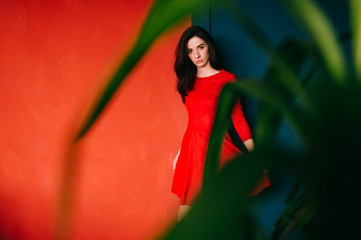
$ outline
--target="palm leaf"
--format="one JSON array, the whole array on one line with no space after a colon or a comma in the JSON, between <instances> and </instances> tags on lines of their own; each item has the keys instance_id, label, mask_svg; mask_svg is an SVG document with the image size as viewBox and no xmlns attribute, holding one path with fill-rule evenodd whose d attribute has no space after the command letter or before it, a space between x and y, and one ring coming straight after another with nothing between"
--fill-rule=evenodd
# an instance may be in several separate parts
<instances>
[{"instance_id":1,"label":"palm leaf","mask_svg":"<svg viewBox=\"0 0 361 240\"><path fill-rule=\"evenodd\" d=\"M101 114L117 90L131 71L136 65L152 44L162 33L194 11L202 9L202 6L207 5L210 0L200 0L196 1L190 0L157 0L154 3L146 19L135 44L106 86L99 94L87 114L69 147L67 157L64 168L64 172L61 189L61 201L59 205L58 213L54 235L54 239L66 239L70 222L71 214L71 208L73 196L74 186L76 182L76 174L79 164L76 158L78 141L89 131Z\"/></svg>"},{"instance_id":2,"label":"palm leaf","mask_svg":"<svg viewBox=\"0 0 361 240\"><path fill-rule=\"evenodd\" d=\"M280 80L282 80L282 84L294 95L299 97L304 104L314 113L316 113L316 109L314 109L314 104L311 98L310 98L298 79L296 74L289 68L288 63L278 52L276 47L275 47L267 36L248 15L244 12L240 6L236 7L233 4L228 6L229 11L236 21L236 22L248 35L258 46L263 52L270 62L272 62L274 70L283 76Z\"/></svg>"},{"instance_id":3,"label":"palm leaf","mask_svg":"<svg viewBox=\"0 0 361 240\"><path fill-rule=\"evenodd\" d=\"M279 109L280 114L288 120L305 142L310 141L314 142L314 135L309 126L314 124L314 119L310 113L301 108L295 106L291 106L289 102L285 102L282 96L279 95L277 91L273 91L272 86L253 79L244 79L234 83L227 83L223 88L220 94L217 107L216 114L209 142L204 171L203 187L207 187L209 182L217 175L221 145L227 128L230 122L230 116L236 102L241 94L250 94L261 102L273 108Z\"/></svg>"},{"instance_id":4,"label":"palm leaf","mask_svg":"<svg viewBox=\"0 0 361 240\"><path fill-rule=\"evenodd\" d=\"M256 132L255 137L258 147L273 147L272 143L279 130L282 121L282 117L276 108L270 108L266 103L261 103L259 109L257 119ZM277 54L288 63L289 69L297 76L301 75L301 71L307 59L305 48L303 43L294 39L288 39L281 43L281 44L277 50ZM271 61L263 81L271 86L274 91L277 91L280 96L282 96L285 102L292 102L296 99L297 95L288 88L284 83L285 82L283 72L279 72L277 66ZM272 124L272 128L268 127Z\"/></svg>"},{"instance_id":5,"label":"palm leaf","mask_svg":"<svg viewBox=\"0 0 361 240\"><path fill-rule=\"evenodd\" d=\"M124 61L117 70L107 86L105 88L99 95L82 124L75 138L76 141L83 137L94 124L114 94L125 79L156 39L165 31L179 21L187 16L193 11L200 10L202 6L208 4L210 0L199 0L195 1L189 0L159 0L154 3L146 19L135 44L126 57Z\"/></svg>"},{"instance_id":6,"label":"palm leaf","mask_svg":"<svg viewBox=\"0 0 361 240\"><path fill-rule=\"evenodd\" d=\"M286 237L293 232L298 229L302 229L307 226L312 222L319 211L317 207L310 203L306 204L305 205L298 215L295 218L288 226L285 230L284 233L284 237Z\"/></svg>"},{"instance_id":7,"label":"palm leaf","mask_svg":"<svg viewBox=\"0 0 361 240\"><path fill-rule=\"evenodd\" d=\"M260 152L256 151L246 155L240 155L228 163L213 180L212 187L204 189L199 197L195 202L192 208L182 220L161 237L161 239L250 239L254 239L251 237L257 230L254 221L248 211L249 203L252 200L247 197L262 174L267 163L273 155L265 152Z\"/></svg>"},{"instance_id":8,"label":"palm leaf","mask_svg":"<svg viewBox=\"0 0 361 240\"><path fill-rule=\"evenodd\" d=\"M335 82L336 85L343 86L347 83L348 74L345 60L335 33L331 25L322 11L312 0L281 0L289 10L302 24L301 24L313 37L318 47L321 56L327 70L330 74L331 79Z\"/></svg>"},{"instance_id":9,"label":"palm leaf","mask_svg":"<svg viewBox=\"0 0 361 240\"><path fill-rule=\"evenodd\" d=\"M277 221L274 226L274 230L271 238L272 240L279 239L282 235L282 234L290 223L296 219L300 219L296 217L298 216L301 211L303 215L307 213L307 211L306 206L310 204L310 195L304 193L291 203L283 212ZM292 229L299 225L296 224L292 225ZM289 227L288 232L292 231ZM300 220L297 222L302 223Z\"/></svg>"},{"instance_id":10,"label":"palm leaf","mask_svg":"<svg viewBox=\"0 0 361 240\"><path fill-rule=\"evenodd\" d=\"M359 82L361 82L361 1L357 0L350 0L351 25L353 34L353 42L354 60L354 64L355 74Z\"/></svg>"}]
</instances>

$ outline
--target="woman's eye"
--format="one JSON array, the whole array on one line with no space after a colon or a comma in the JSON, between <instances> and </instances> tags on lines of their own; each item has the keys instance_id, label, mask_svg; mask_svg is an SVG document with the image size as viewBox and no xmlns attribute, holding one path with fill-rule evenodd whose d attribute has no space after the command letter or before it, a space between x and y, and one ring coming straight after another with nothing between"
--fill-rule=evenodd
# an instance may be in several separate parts
<instances>
[{"instance_id":1,"label":"woman's eye","mask_svg":"<svg viewBox=\"0 0 361 240\"><path fill-rule=\"evenodd\" d=\"M187 54L190 54L192 52L189 50L188 49Z\"/></svg>"},{"instance_id":2,"label":"woman's eye","mask_svg":"<svg viewBox=\"0 0 361 240\"><path fill-rule=\"evenodd\" d=\"M204 50L204 46L203 46L198 47L202 50L203 48Z\"/></svg>"}]
</instances>

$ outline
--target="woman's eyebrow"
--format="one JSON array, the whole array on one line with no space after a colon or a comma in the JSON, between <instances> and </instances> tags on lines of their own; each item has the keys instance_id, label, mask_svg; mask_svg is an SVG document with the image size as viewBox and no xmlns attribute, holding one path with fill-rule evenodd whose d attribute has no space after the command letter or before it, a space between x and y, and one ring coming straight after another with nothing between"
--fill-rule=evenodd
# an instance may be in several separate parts
<instances>
[{"instance_id":1,"label":"woman's eyebrow","mask_svg":"<svg viewBox=\"0 0 361 240\"><path fill-rule=\"evenodd\" d=\"M204 45L206 44L202 43L197 46L195 47L197 48L203 45ZM187 52L189 50L192 50L192 48L187 48Z\"/></svg>"}]
</instances>

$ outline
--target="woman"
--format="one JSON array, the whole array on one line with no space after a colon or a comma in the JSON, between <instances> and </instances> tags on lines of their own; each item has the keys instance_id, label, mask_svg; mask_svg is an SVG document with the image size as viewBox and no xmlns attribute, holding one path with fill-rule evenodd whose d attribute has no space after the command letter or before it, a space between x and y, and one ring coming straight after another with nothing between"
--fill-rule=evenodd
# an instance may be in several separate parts
<instances>
[{"instance_id":1,"label":"woman","mask_svg":"<svg viewBox=\"0 0 361 240\"><path fill-rule=\"evenodd\" d=\"M231 81L235 81L235 76L221 68L221 64L217 55L214 43L210 36L203 28L196 26L192 26L185 30L180 39L176 51L176 58L174 67L177 77L177 89L180 94L188 112L188 125L184 135L181 147L174 164L174 175L172 187L172 192L176 194L180 199L180 208L178 214L179 219L188 210L201 188L205 158L209 138L215 114L216 104L220 91L224 84ZM244 117L240 103L237 103L232 114L232 121L239 136L242 140L249 151L253 150L254 144L250 130ZM222 149L220 165L224 164L234 155L240 152L227 134ZM258 189L259 191L268 186L269 182L268 177Z\"/></svg>"}]
</instances>

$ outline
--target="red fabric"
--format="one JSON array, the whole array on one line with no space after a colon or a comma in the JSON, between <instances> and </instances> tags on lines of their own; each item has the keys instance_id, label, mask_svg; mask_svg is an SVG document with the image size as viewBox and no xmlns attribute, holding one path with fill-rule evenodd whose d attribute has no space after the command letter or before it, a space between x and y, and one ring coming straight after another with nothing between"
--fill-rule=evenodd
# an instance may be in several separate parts
<instances>
[{"instance_id":1,"label":"red fabric","mask_svg":"<svg viewBox=\"0 0 361 240\"><path fill-rule=\"evenodd\" d=\"M181 205L191 205L194 199L201 188L205 158L209 139L214 119L217 100L220 92L225 83L236 80L234 75L222 69L219 73L208 77L197 77L193 89L186 98L186 106L188 113L188 125L184 135L178 160L174 175L172 187L171 191L179 197ZM240 102L236 106L233 112L232 117L237 132L243 141L253 138L243 113ZM224 165L232 156L240 152L236 146L235 147L227 133L222 149L220 166ZM259 192L264 188L270 185L268 177L265 176L252 194L253 195Z\"/></svg>"}]
</instances>

